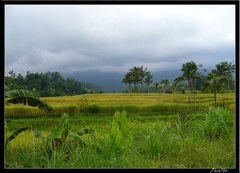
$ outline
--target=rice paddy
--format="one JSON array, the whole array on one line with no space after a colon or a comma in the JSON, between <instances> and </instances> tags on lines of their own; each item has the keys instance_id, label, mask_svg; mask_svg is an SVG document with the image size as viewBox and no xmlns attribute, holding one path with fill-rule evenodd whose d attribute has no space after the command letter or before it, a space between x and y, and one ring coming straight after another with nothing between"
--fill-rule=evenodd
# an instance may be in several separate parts
<instances>
[{"instance_id":1,"label":"rice paddy","mask_svg":"<svg viewBox=\"0 0 240 173\"><path fill-rule=\"evenodd\" d=\"M5 117L8 122L8 127L7 136L22 127L30 127L30 129L22 132L13 140L8 145L5 152L5 168L152 168L202 168L206 169L219 168L234 169L236 166L236 156L235 149L236 145L235 132L235 94L231 93L217 94L217 103L218 107L214 108L213 94L196 94L196 99L195 104L191 94L191 102L188 103L188 94L142 94L138 93L130 94L110 93L108 94L88 94L72 96L40 98L53 107L53 112L47 114L37 108L21 105L17 105L9 104L5 106ZM71 135L77 132L81 129L85 128L94 130L93 136L87 134L84 138L88 143L87 148L80 145L67 156L64 147L59 150L54 150L51 158L48 158L47 152L41 140L35 137L33 132L35 128L44 136L50 134L58 125L63 113L68 114L69 131L69 135L67 139L72 140ZM126 120L120 119L114 123L114 119L116 111L122 112L126 110ZM125 130L120 127L124 126Z\"/></svg>"}]
</instances>

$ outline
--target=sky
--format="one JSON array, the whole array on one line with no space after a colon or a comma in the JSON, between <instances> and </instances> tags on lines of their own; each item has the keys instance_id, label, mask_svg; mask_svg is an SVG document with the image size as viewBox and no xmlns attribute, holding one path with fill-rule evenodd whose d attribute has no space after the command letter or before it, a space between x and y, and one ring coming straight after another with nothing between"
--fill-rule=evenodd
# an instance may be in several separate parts
<instances>
[{"instance_id":1,"label":"sky","mask_svg":"<svg viewBox=\"0 0 240 173\"><path fill-rule=\"evenodd\" d=\"M161 4L151 5L84 5L81 4L77 5L5 5L5 62L5 76L12 70L17 74L26 75L27 71L33 73L60 72L60 73L90 70L98 70L106 72L114 72L125 73L135 66L139 67L142 66L152 72L167 70L180 70L184 63L192 61L198 65L202 64L203 68L215 68L215 65L223 61L235 62L235 5L165 5Z\"/></svg>"}]
</instances>

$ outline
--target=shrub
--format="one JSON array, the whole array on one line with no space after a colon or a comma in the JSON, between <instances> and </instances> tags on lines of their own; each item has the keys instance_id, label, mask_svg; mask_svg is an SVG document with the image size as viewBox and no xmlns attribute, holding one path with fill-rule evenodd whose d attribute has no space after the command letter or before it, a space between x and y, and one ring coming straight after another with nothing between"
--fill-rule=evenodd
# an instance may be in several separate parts
<instances>
[{"instance_id":1,"label":"shrub","mask_svg":"<svg viewBox=\"0 0 240 173\"><path fill-rule=\"evenodd\" d=\"M97 105L91 105L86 107L86 111L89 113L98 114L100 111L100 107Z\"/></svg>"}]
</instances>

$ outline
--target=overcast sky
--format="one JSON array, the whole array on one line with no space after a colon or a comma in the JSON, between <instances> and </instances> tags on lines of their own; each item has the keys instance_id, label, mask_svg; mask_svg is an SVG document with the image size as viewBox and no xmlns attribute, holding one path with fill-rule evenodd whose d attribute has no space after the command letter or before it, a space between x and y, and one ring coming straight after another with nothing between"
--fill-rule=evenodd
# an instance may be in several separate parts
<instances>
[{"instance_id":1,"label":"overcast sky","mask_svg":"<svg viewBox=\"0 0 240 173\"><path fill-rule=\"evenodd\" d=\"M181 69L183 63L193 61L197 64L202 64L204 68L213 67L222 61L235 62L235 5L144 5L5 5L5 74L12 70L25 76L27 71L34 73L44 73L48 71L69 72L85 70L117 71L116 72L125 73L134 66L142 66L152 72L173 69Z\"/></svg>"}]
</instances>

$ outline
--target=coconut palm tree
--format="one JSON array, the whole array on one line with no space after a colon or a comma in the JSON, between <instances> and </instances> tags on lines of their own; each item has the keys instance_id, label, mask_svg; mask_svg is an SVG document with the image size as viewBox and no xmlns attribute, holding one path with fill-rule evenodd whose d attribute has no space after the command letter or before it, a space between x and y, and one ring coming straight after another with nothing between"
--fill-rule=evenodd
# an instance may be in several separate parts
<instances>
[{"instance_id":1,"label":"coconut palm tree","mask_svg":"<svg viewBox=\"0 0 240 173\"><path fill-rule=\"evenodd\" d=\"M159 88L159 83L157 82L153 84L155 91L156 92L158 92Z\"/></svg>"},{"instance_id":2,"label":"coconut palm tree","mask_svg":"<svg viewBox=\"0 0 240 173\"><path fill-rule=\"evenodd\" d=\"M163 79L165 80L161 80L160 83L161 84L162 84L164 89L168 89L167 88L170 84L169 80L167 79Z\"/></svg>"},{"instance_id":3,"label":"coconut palm tree","mask_svg":"<svg viewBox=\"0 0 240 173\"><path fill-rule=\"evenodd\" d=\"M232 78L233 75L232 75L235 71L235 65L231 63L226 62L228 61L223 61L225 62L222 62L216 65L216 69L213 71L216 71L216 74L220 76L226 76L224 77L228 78L228 82L226 84L229 90L229 82Z\"/></svg>"},{"instance_id":4,"label":"coconut palm tree","mask_svg":"<svg viewBox=\"0 0 240 173\"><path fill-rule=\"evenodd\" d=\"M190 91L194 88L195 82L193 82L195 78L198 78L198 72L197 74L198 66L192 61L190 62L186 62L186 63L182 65L182 67L181 71L183 71L183 75L179 77L178 77L174 80L174 84L175 82L176 84L183 81L187 81L188 93L188 100L189 100L188 102L190 103Z\"/></svg>"},{"instance_id":5,"label":"coconut palm tree","mask_svg":"<svg viewBox=\"0 0 240 173\"><path fill-rule=\"evenodd\" d=\"M131 75L130 71L129 73L128 71L124 76L123 80L122 78L122 83L124 83L128 84L128 91L130 94L131 90L131 85L133 82Z\"/></svg>"},{"instance_id":6,"label":"coconut palm tree","mask_svg":"<svg viewBox=\"0 0 240 173\"><path fill-rule=\"evenodd\" d=\"M146 82L148 89L148 94L150 90L150 85L153 81L152 78L153 80L153 76L149 71L149 74L148 72L144 81L145 84Z\"/></svg>"},{"instance_id":7,"label":"coconut palm tree","mask_svg":"<svg viewBox=\"0 0 240 173\"><path fill-rule=\"evenodd\" d=\"M214 104L216 108L216 100L217 92L223 92L224 88L224 83L228 81L228 80L227 76L223 75L218 75L220 74L216 71L218 70L212 70L212 71L208 73L207 80L202 86L201 91L205 92L208 91L209 91L214 94Z\"/></svg>"},{"instance_id":8,"label":"coconut palm tree","mask_svg":"<svg viewBox=\"0 0 240 173\"><path fill-rule=\"evenodd\" d=\"M139 67L134 66L134 67L130 69L131 78L133 81L134 87L134 91L137 92L138 90L138 85L141 80L141 68Z\"/></svg>"},{"instance_id":9,"label":"coconut palm tree","mask_svg":"<svg viewBox=\"0 0 240 173\"><path fill-rule=\"evenodd\" d=\"M143 82L144 83L143 81L144 79L147 75L148 74L151 72L146 70L148 69L146 67L144 70L142 65L139 70L139 74L141 79L140 82L142 85L142 93L144 90Z\"/></svg>"}]
</instances>

